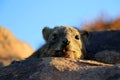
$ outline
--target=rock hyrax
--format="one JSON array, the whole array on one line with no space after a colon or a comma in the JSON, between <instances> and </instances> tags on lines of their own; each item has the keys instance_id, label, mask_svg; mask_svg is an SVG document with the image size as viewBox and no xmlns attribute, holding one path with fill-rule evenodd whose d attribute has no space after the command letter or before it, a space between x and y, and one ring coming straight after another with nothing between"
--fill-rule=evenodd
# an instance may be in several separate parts
<instances>
[{"instance_id":1,"label":"rock hyrax","mask_svg":"<svg viewBox=\"0 0 120 80\"><path fill-rule=\"evenodd\" d=\"M45 27L42 31L42 33L44 38L46 42L46 43L29 57L29 58L32 57L63 57L77 59L83 59L84 56L86 51L85 46L87 39L88 36L88 32L86 31L81 31L76 28L69 26L58 26L52 29L47 27Z\"/></svg>"}]
</instances>

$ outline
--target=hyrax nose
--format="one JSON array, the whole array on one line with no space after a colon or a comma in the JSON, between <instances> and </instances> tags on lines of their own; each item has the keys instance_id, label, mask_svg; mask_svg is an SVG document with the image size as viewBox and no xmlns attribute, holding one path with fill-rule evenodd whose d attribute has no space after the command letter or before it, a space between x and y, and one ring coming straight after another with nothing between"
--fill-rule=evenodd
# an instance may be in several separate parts
<instances>
[{"instance_id":1,"label":"hyrax nose","mask_svg":"<svg viewBox=\"0 0 120 80\"><path fill-rule=\"evenodd\" d=\"M70 41L66 38L65 38L62 40L63 44L68 45L69 45Z\"/></svg>"}]
</instances>

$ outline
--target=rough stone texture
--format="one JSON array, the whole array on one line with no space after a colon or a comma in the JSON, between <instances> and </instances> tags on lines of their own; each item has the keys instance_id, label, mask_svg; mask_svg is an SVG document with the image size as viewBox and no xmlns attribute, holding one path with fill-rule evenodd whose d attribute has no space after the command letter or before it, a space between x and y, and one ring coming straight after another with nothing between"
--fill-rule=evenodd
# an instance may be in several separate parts
<instances>
[{"instance_id":1,"label":"rough stone texture","mask_svg":"<svg viewBox=\"0 0 120 80\"><path fill-rule=\"evenodd\" d=\"M106 63L112 64L116 64L120 63L120 53L113 51L106 50L96 53L95 58L95 60Z\"/></svg>"},{"instance_id":2,"label":"rough stone texture","mask_svg":"<svg viewBox=\"0 0 120 80\"><path fill-rule=\"evenodd\" d=\"M105 64L93 61L77 60L77 61L72 59L64 58L44 58L40 59L30 59L23 61L19 62L15 62L9 66L5 67L0 69L0 80L120 80L120 65L113 65Z\"/></svg>"},{"instance_id":3,"label":"rough stone texture","mask_svg":"<svg viewBox=\"0 0 120 80\"><path fill-rule=\"evenodd\" d=\"M0 62L4 63L3 64L3 65L7 65L11 63L11 61L16 60L22 60L26 58L32 54L34 50L33 49L31 46L24 42L17 39L9 30L5 28L0 26Z\"/></svg>"},{"instance_id":4,"label":"rough stone texture","mask_svg":"<svg viewBox=\"0 0 120 80\"><path fill-rule=\"evenodd\" d=\"M100 52L105 51L107 50L109 54L109 51L113 51L117 53L120 53L120 36L119 38L120 34L120 30L114 30L116 31L110 30L107 31L98 31L90 32L89 35L88 43L86 47L87 49L87 54L86 59L95 59L95 54Z\"/></svg>"}]
</instances>

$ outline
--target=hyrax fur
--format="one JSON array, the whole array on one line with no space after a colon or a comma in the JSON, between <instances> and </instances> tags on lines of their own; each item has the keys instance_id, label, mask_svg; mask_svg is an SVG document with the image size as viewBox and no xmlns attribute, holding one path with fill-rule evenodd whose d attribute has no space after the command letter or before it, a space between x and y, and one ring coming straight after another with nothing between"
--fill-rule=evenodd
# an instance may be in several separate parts
<instances>
[{"instance_id":1,"label":"hyrax fur","mask_svg":"<svg viewBox=\"0 0 120 80\"><path fill-rule=\"evenodd\" d=\"M81 31L76 28L69 26L58 26L52 29L47 27L45 27L42 31L42 33L44 38L46 42L45 44L30 56L31 59L31 57L35 58L36 56L36 58L47 57L63 57L77 59L83 59L83 58L86 53L85 45L86 45L87 40L88 36L88 32L86 31Z\"/></svg>"}]
</instances>

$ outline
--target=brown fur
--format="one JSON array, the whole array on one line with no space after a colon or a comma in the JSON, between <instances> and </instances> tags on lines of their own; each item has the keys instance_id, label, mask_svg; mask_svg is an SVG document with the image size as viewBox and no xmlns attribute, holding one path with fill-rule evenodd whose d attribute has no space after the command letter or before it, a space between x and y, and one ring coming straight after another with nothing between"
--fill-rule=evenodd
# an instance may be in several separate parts
<instances>
[{"instance_id":1,"label":"brown fur","mask_svg":"<svg viewBox=\"0 0 120 80\"><path fill-rule=\"evenodd\" d=\"M35 52L34 53L31 57L30 55L30 59L32 57L39 57L37 58L42 57L63 57L77 59L83 59L84 55L86 51L85 46L86 40L87 42L88 33L85 31L81 31L75 28L68 26L58 26L56 27L52 29L51 29L47 27L44 28L42 32L43 34L43 36L46 42L44 45Z\"/></svg>"}]
</instances>

